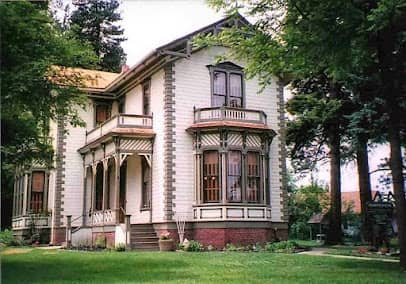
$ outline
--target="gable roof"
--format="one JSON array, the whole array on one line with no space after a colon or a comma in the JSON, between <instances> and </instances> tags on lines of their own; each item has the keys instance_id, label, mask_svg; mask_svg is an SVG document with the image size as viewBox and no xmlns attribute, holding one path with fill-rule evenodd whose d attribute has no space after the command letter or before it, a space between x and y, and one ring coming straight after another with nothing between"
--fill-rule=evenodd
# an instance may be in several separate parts
<instances>
[{"instance_id":1,"label":"gable roof","mask_svg":"<svg viewBox=\"0 0 406 284\"><path fill-rule=\"evenodd\" d=\"M191 39L199 34L216 33L221 29L225 27L251 25L243 16L238 13L236 13L197 30L161 46L153 50L127 71L121 74L106 86L106 92L112 93L116 91L121 87L125 86L132 78L134 78L144 70L156 63L166 56L178 58L181 57L189 57L191 52L196 51L196 49L192 51L192 47L190 43Z\"/></svg>"}]
</instances>

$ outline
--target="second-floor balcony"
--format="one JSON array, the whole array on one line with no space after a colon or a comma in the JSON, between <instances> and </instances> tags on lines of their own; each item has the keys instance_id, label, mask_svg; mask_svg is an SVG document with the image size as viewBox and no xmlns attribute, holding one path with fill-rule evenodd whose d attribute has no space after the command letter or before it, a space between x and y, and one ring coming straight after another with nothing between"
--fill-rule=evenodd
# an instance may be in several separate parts
<instances>
[{"instance_id":1,"label":"second-floor balcony","mask_svg":"<svg viewBox=\"0 0 406 284\"><path fill-rule=\"evenodd\" d=\"M250 125L257 126L261 128L266 127L267 123L267 116L263 111L259 110L245 109L241 108L223 107L210 107L206 108L194 109L194 125L211 124L232 123L230 124Z\"/></svg>"},{"instance_id":2,"label":"second-floor balcony","mask_svg":"<svg viewBox=\"0 0 406 284\"><path fill-rule=\"evenodd\" d=\"M109 134L120 133L125 133L132 130L137 129L152 129L152 116L143 115L123 114L118 115L114 116L97 127L86 133L86 144L93 142Z\"/></svg>"}]
</instances>

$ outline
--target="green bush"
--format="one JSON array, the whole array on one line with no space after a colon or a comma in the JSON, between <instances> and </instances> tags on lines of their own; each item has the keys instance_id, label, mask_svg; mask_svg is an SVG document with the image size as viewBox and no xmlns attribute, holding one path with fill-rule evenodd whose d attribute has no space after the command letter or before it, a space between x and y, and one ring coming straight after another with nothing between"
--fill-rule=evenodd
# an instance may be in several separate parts
<instances>
[{"instance_id":1,"label":"green bush","mask_svg":"<svg viewBox=\"0 0 406 284\"><path fill-rule=\"evenodd\" d=\"M104 236L98 236L95 241L95 244L96 248L102 248L102 249L106 248L106 237Z\"/></svg>"},{"instance_id":2,"label":"green bush","mask_svg":"<svg viewBox=\"0 0 406 284\"><path fill-rule=\"evenodd\" d=\"M115 246L115 250L118 252L121 252L126 250L125 244L123 243L119 243L119 244Z\"/></svg>"},{"instance_id":3,"label":"green bush","mask_svg":"<svg viewBox=\"0 0 406 284\"><path fill-rule=\"evenodd\" d=\"M232 252L238 252L245 251L246 248L242 246L238 246L231 243L228 243L224 249L225 251Z\"/></svg>"},{"instance_id":4,"label":"green bush","mask_svg":"<svg viewBox=\"0 0 406 284\"><path fill-rule=\"evenodd\" d=\"M293 241L281 241L283 242L279 242L269 243L265 245L265 250L269 252L282 253L292 253L295 249L299 247L297 243Z\"/></svg>"},{"instance_id":5,"label":"green bush","mask_svg":"<svg viewBox=\"0 0 406 284\"><path fill-rule=\"evenodd\" d=\"M12 231L7 229L3 231L0 231L0 243L2 243L7 246L20 246L24 244L23 241L20 240L14 237Z\"/></svg>"},{"instance_id":6,"label":"green bush","mask_svg":"<svg viewBox=\"0 0 406 284\"><path fill-rule=\"evenodd\" d=\"M197 241L192 240L185 244L184 245L184 250L191 252L199 252L203 250L203 245Z\"/></svg>"}]
</instances>

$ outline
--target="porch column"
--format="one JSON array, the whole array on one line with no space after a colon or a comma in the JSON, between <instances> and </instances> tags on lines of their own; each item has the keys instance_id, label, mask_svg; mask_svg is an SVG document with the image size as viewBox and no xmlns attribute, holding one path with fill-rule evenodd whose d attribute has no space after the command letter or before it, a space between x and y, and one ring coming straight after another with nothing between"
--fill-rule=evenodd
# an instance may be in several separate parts
<instances>
[{"instance_id":1,"label":"porch column","mask_svg":"<svg viewBox=\"0 0 406 284\"><path fill-rule=\"evenodd\" d=\"M44 176L44 191L43 204L43 208L42 208L44 212L48 212L48 203L49 179L49 175L50 175L48 171L45 171Z\"/></svg>"},{"instance_id":2,"label":"porch column","mask_svg":"<svg viewBox=\"0 0 406 284\"><path fill-rule=\"evenodd\" d=\"M227 175L226 168L227 170L226 163L226 152L222 150L221 152L220 150L220 173L221 191L221 196L222 202L224 205L227 201L227 193L226 195L227 187Z\"/></svg>"},{"instance_id":3,"label":"porch column","mask_svg":"<svg viewBox=\"0 0 406 284\"><path fill-rule=\"evenodd\" d=\"M82 216L82 225L83 227L86 223L87 214L86 210L87 204L87 175L88 169L85 165L85 162L83 162L83 170L84 168L83 177L83 199Z\"/></svg>"},{"instance_id":4,"label":"porch column","mask_svg":"<svg viewBox=\"0 0 406 284\"><path fill-rule=\"evenodd\" d=\"M202 201L201 194L201 179L202 175L201 170L202 172L201 163L201 154L196 152L195 157L195 191L196 204L201 204L201 199Z\"/></svg>"},{"instance_id":5,"label":"porch column","mask_svg":"<svg viewBox=\"0 0 406 284\"><path fill-rule=\"evenodd\" d=\"M108 205L107 204L107 196L108 180L107 176L108 172L108 159L104 159L103 162L103 198L102 209L103 211L107 209Z\"/></svg>"},{"instance_id":6,"label":"porch column","mask_svg":"<svg viewBox=\"0 0 406 284\"><path fill-rule=\"evenodd\" d=\"M91 212L92 214L94 210L95 212L95 201L96 179L97 167L97 163L93 163L91 167L92 167L92 172L91 189ZM92 215L92 219L93 221L93 217Z\"/></svg>"},{"instance_id":7,"label":"porch column","mask_svg":"<svg viewBox=\"0 0 406 284\"><path fill-rule=\"evenodd\" d=\"M121 164L120 153L118 153L114 156L115 164L115 184L114 193L115 197L114 202L115 206L114 207L116 211L116 224L119 224L120 206L119 202L120 192L120 170Z\"/></svg>"},{"instance_id":8,"label":"porch column","mask_svg":"<svg viewBox=\"0 0 406 284\"><path fill-rule=\"evenodd\" d=\"M12 213L12 217L16 216L16 199L17 193L16 195L17 189L17 177L15 174L14 178L13 191L13 204Z\"/></svg>"},{"instance_id":9,"label":"porch column","mask_svg":"<svg viewBox=\"0 0 406 284\"><path fill-rule=\"evenodd\" d=\"M23 198L22 211L22 215L26 215L27 213L27 209L28 195L27 197L28 189L28 185L29 181L28 178L28 174L29 173L25 172L23 178L24 176L23 191Z\"/></svg>"}]
</instances>

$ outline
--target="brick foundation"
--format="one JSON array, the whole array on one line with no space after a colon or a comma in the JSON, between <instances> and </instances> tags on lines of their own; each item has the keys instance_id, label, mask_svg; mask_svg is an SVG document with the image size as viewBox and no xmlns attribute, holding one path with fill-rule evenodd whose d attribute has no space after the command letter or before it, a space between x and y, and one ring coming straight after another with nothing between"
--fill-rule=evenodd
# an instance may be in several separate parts
<instances>
[{"instance_id":1,"label":"brick foundation","mask_svg":"<svg viewBox=\"0 0 406 284\"><path fill-rule=\"evenodd\" d=\"M185 229L185 238L189 240L195 240L201 242L206 247L210 245L218 249L223 249L228 243L241 246L253 245L258 243L264 245L265 243L280 240L287 240L288 236L288 230L284 228L283 229L269 228L196 228L192 229ZM174 239L176 243L179 242L177 229L170 229L156 229L157 237L168 232L173 240Z\"/></svg>"}]
</instances>

